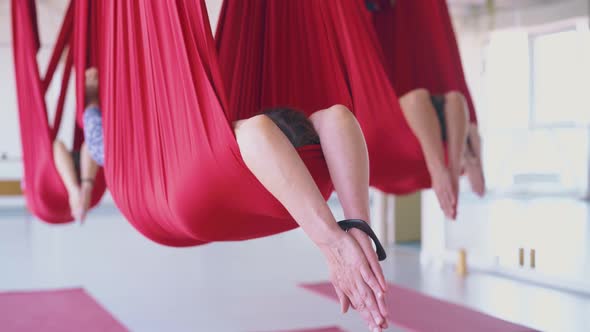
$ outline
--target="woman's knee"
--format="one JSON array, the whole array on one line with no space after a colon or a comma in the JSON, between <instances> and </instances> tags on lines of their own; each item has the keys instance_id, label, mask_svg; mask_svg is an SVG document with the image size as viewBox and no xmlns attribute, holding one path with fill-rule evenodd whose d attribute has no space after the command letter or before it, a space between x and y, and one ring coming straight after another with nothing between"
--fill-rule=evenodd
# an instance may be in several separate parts
<instances>
[{"instance_id":1,"label":"woman's knee","mask_svg":"<svg viewBox=\"0 0 590 332\"><path fill-rule=\"evenodd\" d=\"M445 94L445 99L447 103L460 104L465 104L466 102L465 96L460 92L458 91L450 91Z\"/></svg>"},{"instance_id":2,"label":"woman's knee","mask_svg":"<svg viewBox=\"0 0 590 332\"><path fill-rule=\"evenodd\" d=\"M320 127L322 123L339 124L351 122L357 122L356 118L352 112L344 105L337 104L329 108L323 110L317 111L309 117L310 120L316 128Z\"/></svg>"},{"instance_id":3,"label":"woman's knee","mask_svg":"<svg viewBox=\"0 0 590 332\"><path fill-rule=\"evenodd\" d=\"M467 109L467 104L465 96L461 92L455 91L451 91L445 94L445 100L447 107L444 108L448 112L455 112L459 113L463 117L465 117L467 122L469 117L469 113Z\"/></svg>"},{"instance_id":4,"label":"woman's knee","mask_svg":"<svg viewBox=\"0 0 590 332\"><path fill-rule=\"evenodd\" d=\"M275 133L278 128L268 116L264 115L257 115L253 117L242 121L236 126L235 131L236 139L239 145L242 146L247 144L259 142L262 140L270 140L270 136Z\"/></svg>"},{"instance_id":5,"label":"woman's knee","mask_svg":"<svg viewBox=\"0 0 590 332\"><path fill-rule=\"evenodd\" d=\"M54 153L57 152L66 152L68 151L67 148L63 142L59 140L55 140L53 143L53 147Z\"/></svg>"},{"instance_id":6,"label":"woman's knee","mask_svg":"<svg viewBox=\"0 0 590 332\"><path fill-rule=\"evenodd\" d=\"M402 103L404 110L407 110L427 104L431 104L431 95L428 90L423 88L418 88L420 89L415 89L407 93L400 98L400 102Z\"/></svg>"}]
</instances>

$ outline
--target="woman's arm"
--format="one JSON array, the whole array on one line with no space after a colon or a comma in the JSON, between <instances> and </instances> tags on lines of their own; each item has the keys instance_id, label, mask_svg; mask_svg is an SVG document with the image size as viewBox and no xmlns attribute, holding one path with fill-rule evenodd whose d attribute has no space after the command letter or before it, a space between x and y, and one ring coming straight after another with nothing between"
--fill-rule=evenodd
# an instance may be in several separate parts
<instances>
[{"instance_id":1,"label":"woman's arm","mask_svg":"<svg viewBox=\"0 0 590 332\"><path fill-rule=\"evenodd\" d=\"M102 116L97 104L91 102L87 107L83 115L84 129L84 136L85 140L82 146L80 159L81 169L80 206L80 210L76 218L83 222L89 209L95 178L99 168L104 164L104 146L103 137Z\"/></svg>"},{"instance_id":2,"label":"woman's arm","mask_svg":"<svg viewBox=\"0 0 590 332\"><path fill-rule=\"evenodd\" d=\"M80 210L79 206L80 200L80 186L78 180L78 176L74 159L71 152L66 147L63 142L56 140L53 145L53 155L56 168L67 190L70 209L72 216L76 219L78 219Z\"/></svg>"},{"instance_id":3,"label":"woman's arm","mask_svg":"<svg viewBox=\"0 0 590 332\"><path fill-rule=\"evenodd\" d=\"M266 115L260 115L237 124L235 128L236 138L244 161L249 169L273 196L279 200L304 231L319 248L326 258L331 274L332 283L340 297L346 297L361 314L367 322L372 331L379 331L386 326L385 313L381 312L377 300L383 298L383 293L364 253L358 243L351 235L340 230L329 208L305 165L288 139Z\"/></svg>"},{"instance_id":4,"label":"woman's arm","mask_svg":"<svg viewBox=\"0 0 590 332\"><path fill-rule=\"evenodd\" d=\"M310 120L319 136L322 143L322 150L336 191L343 208L344 214L347 219L360 219L370 223L369 194L369 163L367 147L360 125L353 114L344 105L335 105L330 108L318 111L310 116ZM353 229L351 233L359 243L368 259L372 270L379 282L381 288L384 292L387 288L383 273L369 237L361 231ZM346 299L343 306L347 306Z\"/></svg>"},{"instance_id":5,"label":"woman's arm","mask_svg":"<svg viewBox=\"0 0 590 332\"><path fill-rule=\"evenodd\" d=\"M314 243L321 247L337 241L342 232L308 170L292 145L275 124L266 115L259 115L247 120L237 122L235 126L235 133L242 157L249 168L261 183L280 201L308 235Z\"/></svg>"},{"instance_id":6,"label":"woman's arm","mask_svg":"<svg viewBox=\"0 0 590 332\"><path fill-rule=\"evenodd\" d=\"M77 217L81 222L83 222L89 209L92 194L94 186L94 182L99 168L100 167L94 160L91 156L88 150L87 144L83 143L80 153L80 170L81 174L80 197L80 211Z\"/></svg>"}]
</instances>

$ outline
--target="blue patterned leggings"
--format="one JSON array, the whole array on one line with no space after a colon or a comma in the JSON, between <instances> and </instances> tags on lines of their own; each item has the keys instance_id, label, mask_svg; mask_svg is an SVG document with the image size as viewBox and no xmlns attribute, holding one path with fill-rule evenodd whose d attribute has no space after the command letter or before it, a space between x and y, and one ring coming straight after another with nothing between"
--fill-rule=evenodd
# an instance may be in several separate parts
<instances>
[{"instance_id":1,"label":"blue patterned leggings","mask_svg":"<svg viewBox=\"0 0 590 332\"><path fill-rule=\"evenodd\" d=\"M91 157L98 165L103 166L104 164L104 147L103 132L102 117L100 109L98 106L91 106L85 109L83 117L84 127L84 138Z\"/></svg>"}]
</instances>

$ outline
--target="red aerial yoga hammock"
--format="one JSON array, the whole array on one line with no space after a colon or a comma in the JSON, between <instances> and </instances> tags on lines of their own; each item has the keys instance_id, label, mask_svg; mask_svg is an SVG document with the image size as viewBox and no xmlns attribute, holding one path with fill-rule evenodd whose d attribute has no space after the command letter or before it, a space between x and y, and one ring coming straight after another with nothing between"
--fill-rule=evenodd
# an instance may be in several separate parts
<instances>
[{"instance_id":1,"label":"red aerial yoga hammock","mask_svg":"<svg viewBox=\"0 0 590 332\"><path fill-rule=\"evenodd\" d=\"M230 99L230 110L236 110L238 118L245 118L255 114L265 107L284 105L296 106L309 114L337 103L347 105L355 114L363 130L369 150L371 185L390 193L403 194L430 187L431 182L419 143L406 123L394 90L389 82L381 61L382 53L363 1L355 0L323 1L306 0L288 1L246 0L226 0L223 5L216 36L222 73Z\"/></svg>"},{"instance_id":2,"label":"red aerial yoga hammock","mask_svg":"<svg viewBox=\"0 0 590 332\"><path fill-rule=\"evenodd\" d=\"M335 2L306 0L290 1L233 1L226 3L221 20L222 30L232 31L227 42L235 44L232 62L222 50L223 65L219 66L204 2L192 0L164 1L93 1L96 18L101 17L99 69L105 133L106 176L110 191L122 212L139 231L156 242L176 246L196 245L214 241L241 240L270 235L298 227L285 209L259 182L243 163L231 125L232 121L256 114L262 105L295 104L309 113L339 102L352 107L364 128L371 155L373 184L393 192L412 191L431 184L419 145L405 121L379 58L378 45L368 19L362 15L356 0L346 0ZM333 190L328 171L319 146L308 146L299 151L324 196L328 197ZM232 97L228 103L224 88L230 89ZM220 68L224 70L227 88L223 83ZM274 56L261 57L263 49ZM235 37L241 28L244 37ZM232 16L231 6L237 6ZM383 110L383 116L373 110Z\"/></svg>"},{"instance_id":3,"label":"red aerial yoga hammock","mask_svg":"<svg viewBox=\"0 0 590 332\"><path fill-rule=\"evenodd\" d=\"M234 62L228 60L221 46L224 75L232 96L227 102L204 0L151 1L77 0L75 6L88 6L96 21L101 102L103 112L105 147L105 174L112 196L124 215L142 234L159 243L174 246L191 246L213 241L242 240L269 235L298 227L285 209L258 181L243 163L230 122L258 113L261 106L284 104L299 106L309 113L336 103L342 103L352 108L363 127L370 150L372 183L391 192L413 191L430 184L420 147L403 118L394 91L389 82L379 58L379 48L368 19L364 16L357 0L344 0L336 2L307 0L289 1L231 1L225 5L221 26L234 33L219 38L221 43L236 42ZM298 151L326 199L333 190L320 146L307 146ZM76 11L81 22L86 21L88 12ZM32 33L24 36L29 42L35 38ZM235 37L242 28L243 38ZM240 11L232 14L233 5ZM231 67L235 76L227 74ZM241 91L244 97L236 98Z\"/></svg>"},{"instance_id":4,"label":"red aerial yoga hammock","mask_svg":"<svg viewBox=\"0 0 590 332\"><path fill-rule=\"evenodd\" d=\"M477 122L474 103L467 85L461 61L460 54L446 0L396 0L392 7L391 0L371 0L379 4L379 8L370 15L381 46L384 54L383 60L388 75L399 96L418 88L425 88L434 94L442 94L452 90L461 92L466 98L469 109L471 122Z\"/></svg>"},{"instance_id":5,"label":"red aerial yoga hammock","mask_svg":"<svg viewBox=\"0 0 590 332\"><path fill-rule=\"evenodd\" d=\"M100 55L99 69L105 136L105 173L112 196L124 215L142 234L159 243L174 246L191 246L213 241L241 240L270 235L298 227L281 204L265 189L248 169L241 158L231 123L236 117L228 107L220 75L215 46L204 2L192 0L162 1L125 1L105 0L93 2L96 17L101 17ZM310 146L300 149L300 153L326 199L333 190L320 146Z\"/></svg>"},{"instance_id":6,"label":"red aerial yoga hammock","mask_svg":"<svg viewBox=\"0 0 590 332\"><path fill-rule=\"evenodd\" d=\"M367 139L375 148L379 142L387 142L383 157L372 169L376 180L382 179L384 185L405 181L404 173L416 174L415 168L424 170L425 183L430 184L420 148L407 126L399 109L382 118L371 110L400 107L379 60L376 39L366 32L371 31L370 22L361 16L356 0L338 1L334 7L327 1L231 1L236 6L244 5L232 23L236 30L243 29L244 39L234 41L251 45L234 54L235 63L217 64L217 52L203 1L188 0L168 1L106 1L92 2L96 17L101 17L99 68L105 135L105 173L113 198L127 219L144 235L162 244L177 246L196 245L213 241L241 240L270 235L295 228L297 224L278 201L265 189L248 169L241 158L231 125L232 121L258 113L263 90L269 105L283 100L283 94L293 93L287 103L302 101L304 110L315 110L337 103L352 105L362 122L373 123L374 131L366 132ZM296 68L291 61L259 63L260 35L249 32L270 19L275 26L285 25L287 31L277 29L269 46L284 37L310 47L296 50L301 61ZM308 146L299 151L324 196L328 197L333 190L328 171L319 146ZM226 78L233 95L242 92L244 102L227 101L220 68L234 71L235 76ZM279 60L292 51L289 42L271 49ZM257 11L266 6L276 9L275 16ZM222 18L222 25L228 29L230 20ZM373 148L371 158L377 158L380 152ZM395 170L401 170L401 178L397 180ZM243 90L233 86L231 82L242 85ZM272 88L272 82L284 85ZM259 75L264 75L265 85Z\"/></svg>"},{"instance_id":7,"label":"red aerial yoga hammock","mask_svg":"<svg viewBox=\"0 0 590 332\"><path fill-rule=\"evenodd\" d=\"M41 78L35 55L40 48L35 5L33 0L22 1L12 0L12 13L13 45L21 136L24 167L23 186L28 207L33 214L42 220L51 223L65 223L73 220L69 207L67 191L54 165L52 144L58 133L63 113L66 94L72 68L76 68L77 115L79 120L83 110L84 94L84 70L86 63L85 22L74 19L76 13L85 9L77 3L68 9L45 76ZM56 115L52 126L49 122L44 97L51 82L66 46L70 46L67 53L61 85L61 92L57 102ZM103 175L99 172L96 179L91 202L92 207L97 204L106 188ZM81 129L78 125L75 131L74 146L79 149L83 137ZM75 17L84 17L82 14Z\"/></svg>"}]
</instances>

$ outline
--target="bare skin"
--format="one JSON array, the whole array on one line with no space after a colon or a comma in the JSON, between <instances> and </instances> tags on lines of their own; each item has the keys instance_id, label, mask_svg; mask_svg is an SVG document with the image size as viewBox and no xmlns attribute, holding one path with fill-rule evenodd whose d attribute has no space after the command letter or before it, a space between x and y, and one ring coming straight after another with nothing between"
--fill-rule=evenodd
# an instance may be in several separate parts
<instances>
[{"instance_id":1,"label":"bare skin","mask_svg":"<svg viewBox=\"0 0 590 332\"><path fill-rule=\"evenodd\" d=\"M431 176L433 187L441 208L447 217L452 219L456 219L458 196L458 181L460 170L461 160L465 146L467 119L467 114L463 98L459 93L451 92L445 95L446 99L445 110L448 151L448 164L445 155L441 126L438 119L428 91L424 89L416 89L399 98L403 113L410 127L417 138L424 154L428 170Z\"/></svg>"},{"instance_id":2,"label":"bare skin","mask_svg":"<svg viewBox=\"0 0 590 332\"><path fill-rule=\"evenodd\" d=\"M69 200L69 204L72 216L77 220L83 222L89 209L94 180L100 166L91 158L85 143L82 144L80 152L80 180L76 171L74 161L70 152L60 140L54 141L54 162L60 176L68 192ZM98 104L98 97L97 93L98 87L98 74L95 68L90 68L85 72L86 86L86 107L92 106Z\"/></svg>"},{"instance_id":3,"label":"bare skin","mask_svg":"<svg viewBox=\"0 0 590 332\"><path fill-rule=\"evenodd\" d=\"M87 148L86 144L83 144L81 151L81 156L80 160L81 166L81 183L79 205L79 213L78 218L82 223L85 219L89 208L94 184L94 180L100 166L92 159Z\"/></svg>"},{"instance_id":4,"label":"bare skin","mask_svg":"<svg viewBox=\"0 0 590 332\"><path fill-rule=\"evenodd\" d=\"M485 178L482 164L481 145L481 141L477 126L474 124L470 124L468 132L469 144L468 144L464 154L463 162L463 166L471 186L473 192L482 198L485 194L486 190Z\"/></svg>"},{"instance_id":5,"label":"bare skin","mask_svg":"<svg viewBox=\"0 0 590 332\"><path fill-rule=\"evenodd\" d=\"M76 220L79 215L80 187L79 181L74 164L74 161L70 152L62 141L56 140L53 145L53 155L56 168L65 186L68 193L68 201L72 215Z\"/></svg>"},{"instance_id":6,"label":"bare skin","mask_svg":"<svg viewBox=\"0 0 590 332\"><path fill-rule=\"evenodd\" d=\"M462 94L457 92L450 92L445 95L445 106L444 110L446 122L448 165L449 170L453 187L453 193L455 196L456 204L458 204L459 180L462 169L462 162L465 151L469 118L466 101ZM457 207L455 206L455 213L452 219L456 218Z\"/></svg>"},{"instance_id":7,"label":"bare skin","mask_svg":"<svg viewBox=\"0 0 590 332\"><path fill-rule=\"evenodd\" d=\"M386 288L385 279L370 240L364 233L354 230L346 234L337 226L336 221L305 165L288 139L268 117L261 115L235 123L235 133L244 162L261 183L280 201L325 256L330 272L331 280L340 299L342 311L346 312L350 306L356 309L365 320L371 331L380 331L387 327L387 311L384 295ZM322 147L334 185L341 201L347 218L357 218L369 221L368 183L369 179L368 155L363 135L355 118L344 106L337 105L328 109L316 112L310 119L323 142Z\"/></svg>"}]
</instances>

